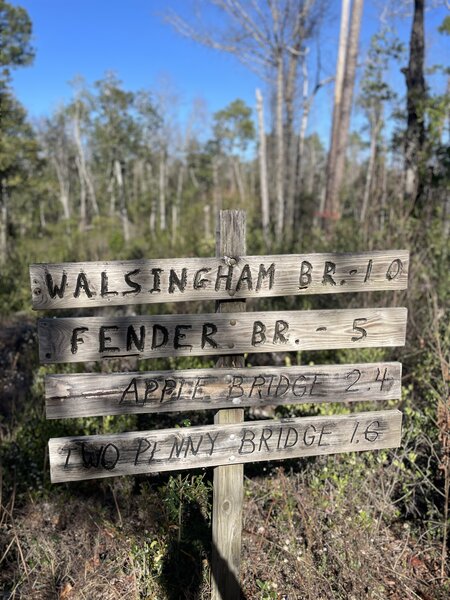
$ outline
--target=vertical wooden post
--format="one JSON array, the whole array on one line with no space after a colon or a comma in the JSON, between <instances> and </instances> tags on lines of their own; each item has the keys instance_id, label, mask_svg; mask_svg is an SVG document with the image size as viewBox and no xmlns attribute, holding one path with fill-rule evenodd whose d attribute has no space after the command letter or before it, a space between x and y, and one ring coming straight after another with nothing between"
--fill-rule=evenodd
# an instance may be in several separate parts
<instances>
[{"instance_id":1,"label":"vertical wooden post","mask_svg":"<svg viewBox=\"0 0 450 600\"><path fill-rule=\"evenodd\" d=\"M211 596L212 600L238 600L240 596L239 574L240 564L243 494L243 464L222 466L214 468L212 531L212 559ZM224 258L231 268L239 257L246 254L246 212L238 210L219 211L216 238L216 255ZM217 411L214 422L218 424L238 423L244 420L244 409L227 409ZM245 300L227 300L217 302L215 311L220 313L246 311ZM231 355L218 358L217 366L243 368L245 361L243 355Z\"/></svg>"}]
</instances>

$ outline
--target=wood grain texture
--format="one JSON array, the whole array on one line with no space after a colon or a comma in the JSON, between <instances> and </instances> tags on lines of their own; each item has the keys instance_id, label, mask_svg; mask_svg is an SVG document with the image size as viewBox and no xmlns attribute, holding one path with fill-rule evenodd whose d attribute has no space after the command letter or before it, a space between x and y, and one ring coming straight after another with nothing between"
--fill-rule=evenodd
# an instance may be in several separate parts
<instances>
[{"instance_id":1,"label":"wood grain texture","mask_svg":"<svg viewBox=\"0 0 450 600\"><path fill-rule=\"evenodd\" d=\"M257 421L228 425L210 425L199 427L134 432L111 435L57 438L49 440L49 450L51 477L52 482L74 481L124 475L128 475L261 461L398 447L401 441L402 413L397 410L385 410L334 416Z\"/></svg>"},{"instance_id":2,"label":"wood grain texture","mask_svg":"<svg viewBox=\"0 0 450 600\"><path fill-rule=\"evenodd\" d=\"M211 581L211 600L233 600L240 597L239 579L241 556L242 519L244 488L244 480L243 463L215 467L213 478L212 534ZM217 223L216 240L216 256L241 256L246 254L246 211L228 210L219 212ZM241 407L216 411L214 418L214 424L237 424L244 422L244 412ZM216 302L216 313L225 314L242 312L246 310L245 300L228 300ZM245 366L244 354L233 354L219 357L216 366L238 369Z\"/></svg>"},{"instance_id":3,"label":"wood grain texture","mask_svg":"<svg viewBox=\"0 0 450 600\"><path fill-rule=\"evenodd\" d=\"M229 248L221 252L219 258L188 258L47 264L34 264L29 267L33 309L57 309L201 300L233 299L293 295L407 289L409 254L407 250L376 251L359 253L337 254L332 253L258 256L247 256Z\"/></svg>"},{"instance_id":4,"label":"wood grain texture","mask_svg":"<svg viewBox=\"0 0 450 600\"><path fill-rule=\"evenodd\" d=\"M401 392L401 364L397 362L324 365L289 367L226 368L97 374L75 374L47 375L45 379L46 413L48 419L128 414L151 413L272 405L297 404L324 402L375 401L399 399Z\"/></svg>"},{"instance_id":5,"label":"wood grain texture","mask_svg":"<svg viewBox=\"0 0 450 600\"><path fill-rule=\"evenodd\" d=\"M41 363L76 362L131 356L142 358L152 358L168 356L186 356L235 354L250 352L266 352L385 346L402 346L405 342L407 308L369 308L365 309L324 310L188 315L143 316L135 317L104 317L40 319L38 325Z\"/></svg>"}]
</instances>

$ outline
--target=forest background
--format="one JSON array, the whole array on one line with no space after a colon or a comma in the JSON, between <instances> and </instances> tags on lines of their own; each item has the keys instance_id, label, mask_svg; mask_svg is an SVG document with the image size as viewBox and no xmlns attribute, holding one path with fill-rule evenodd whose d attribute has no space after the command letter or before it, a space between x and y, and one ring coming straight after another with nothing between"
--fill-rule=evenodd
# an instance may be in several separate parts
<instances>
[{"instance_id":1,"label":"forest background","mask_svg":"<svg viewBox=\"0 0 450 600\"><path fill-rule=\"evenodd\" d=\"M43 406L43 376L48 372L77 371L78 366L39 367L28 279L29 263L215 255L215 218L222 207L247 210L249 254L409 248L411 255L409 290L404 293L341 294L333 298L283 298L258 302L258 309L346 308L353 306L409 306L408 338L406 348L302 353L248 357L250 364L338 363L398 359L403 362L404 439L401 449L247 466L241 591L249 598L447 598L450 592L448 563L450 461L449 364L450 90L449 51L450 17L445 2L379 2L315 0L212 0L164 5L158 20L159 35L181 36L172 53L190 53L196 42L211 65L219 56L224 89L211 95L211 104L233 95L210 114L203 98L186 102L170 80L128 88L113 70L90 82L75 72L67 72L71 93L61 87L42 116L42 91L26 83L40 45L27 10L0 0L0 380L3 388L0 400L0 592L6 598L207 598L209 593L211 473L206 471L50 486L46 445L49 437L206 423L212 415L205 413L45 422ZM211 361L179 359L90 365L90 370L126 370L213 365ZM342 413L363 408L358 402L351 406L319 405L279 407L276 416ZM181 305L138 308L139 313L186 311ZM131 28L115 44L124 47L135 34ZM149 61L164 66L164 54L145 57ZM92 23L101 31L100 12L94 11ZM206 303L198 303L188 311L213 309ZM248 82L255 83L255 102L248 94ZM30 13L46 10L30 0ZM14 85L34 114L29 117ZM203 70L192 58L191 73Z\"/></svg>"}]
</instances>

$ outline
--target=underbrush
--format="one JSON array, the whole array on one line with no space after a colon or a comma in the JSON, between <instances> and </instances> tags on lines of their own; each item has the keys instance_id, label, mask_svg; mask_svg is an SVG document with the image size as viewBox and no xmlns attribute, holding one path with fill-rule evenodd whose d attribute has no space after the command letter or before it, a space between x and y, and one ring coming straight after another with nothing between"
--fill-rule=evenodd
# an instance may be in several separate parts
<instances>
[{"instance_id":1,"label":"underbrush","mask_svg":"<svg viewBox=\"0 0 450 600\"><path fill-rule=\"evenodd\" d=\"M321 364L399 360L403 363L403 394L400 402L291 405L276 408L275 417L342 414L354 411L399 407L404 414L403 444L400 449L246 465L241 584L243 597L250 599L379 600L442 600L450 596L447 548L449 533L450 432L449 377L450 331L447 308L449 299L448 240L443 240L437 222L424 231L412 223L400 233L386 232L386 239L376 240L380 247L413 247L408 293L355 295L339 294L332 298L314 297L260 300L258 310L268 310L409 305L408 340L405 349L344 350L248 357L248 364ZM111 479L51 486L48 472L47 441L52 437L206 424L212 421L211 411L46 421L43 405L43 377L47 373L188 368L213 365L212 361L189 359L79 365L38 367L35 335L27 328L22 346L11 348L12 333L0 337L0 360L12 391L20 378L20 393L14 394L0 423L0 591L5 599L160 599L209 599L211 494L212 470ZM26 274L16 274L12 263L5 272L0 297L0 310L21 310L29 304ZM92 235L90 245L78 234L73 236L70 249L55 235L53 260L104 259L106 250ZM147 246L126 249L113 226L103 224L113 258L141 257ZM344 222L334 250L359 250L363 243ZM36 242L33 252L17 247L17 260L21 266L50 254L43 239ZM313 232L302 250L326 251L330 245ZM157 253L167 256L175 251L166 244ZM156 314L161 307L137 307ZM211 304L199 306L200 312L212 311ZM211 254L211 247L203 246L200 253ZM179 304L166 310L183 310ZM256 418L253 411L245 419Z\"/></svg>"},{"instance_id":2,"label":"underbrush","mask_svg":"<svg viewBox=\"0 0 450 600\"><path fill-rule=\"evenodd\" d=\"M387 598L445 600L450 592L449 581L440 578L440 546L438 538L413 519L404 519L398 482L406 450L353 454L308 460L266 464L245 480L245 491L241 577L242 596L248 599L326 599L341 600L367 598L383 600ZM117 479L60 486L50 494L32 492L15 507L14 494L1 512L1 562L0 586L5 598L60 599L198 599L209 598L211 490L210 472L196 471L188 474Z\"/></svg>"}]
</instances>

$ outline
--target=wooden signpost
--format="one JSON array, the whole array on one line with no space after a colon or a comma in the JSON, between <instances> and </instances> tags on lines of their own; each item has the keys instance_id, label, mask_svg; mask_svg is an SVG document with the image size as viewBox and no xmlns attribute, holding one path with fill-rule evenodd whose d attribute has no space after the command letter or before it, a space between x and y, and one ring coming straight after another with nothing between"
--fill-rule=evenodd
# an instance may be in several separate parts
<instances>
[{"instance_id":1,"label":"wooden signpost","mask_svg":"<svg viewBox=\"0 0 450 600\"><path fill-rule=\"evenodd\" d=\"M212 598L226 600L239 597L239 574L243 489L243 464L249 462L398 447L400 443L402 416L398 410L381 410L338 416L244 422L243 407L321 402L378 401L401 398L401 366L398 362L282 367L245 367L244 354L249 353L404 345L407 315L406 308L378 308L268 312L246 312L245 299L271 296L406 289L410 257L406 251L334 254L247 256L245 242L245 212L221 210L217 238L217 257L110 262L31 265L30 270L33 305L35 309L60 309L146 303L216 299L216 313L152 316L39 319L40 360L44 363L75 362L125 357L218 356L216 368L129 373L50 375L46 377L46 407L48 419L210 409L216 411L213 424L207 426L52 439L49 443L51 481L58 482L214 466L213 515Z\"/></svg>"},{"instance_id":2,"label":"wooden signpost","mask_svg":"<svg viewBox=\"0 0 450 600\"><path fill-rule=\"evenodd\" d=\"M397 447L400 443L402 414L397 410L385 410L330 417L295 418L278 421L265 420L242 423L126 433L113 435L99 435L51 439L49 445L52 482L71 481L114 476L156 472L201 467L329 454L343 452Z\"/></svg>"},{"instance_id":3,"label":"wooden signpost","mask_svg":"<svg viewBox=\"0 0 450 600\"><path fill-rule=\"evenodd\" d=\"M406 329L406 308L378 308L372 309L316 310L305 311L234 313L195 315L174 315L127 317L102 317L41 319L38 326L40 345L40 359L42 363L77 362L126 357L152 358L178 356L222 355L249 352L269 352L381 346L398 346L404 344Z\"/></svg>"},{"instance_id":4,"label":"wooden signpost","mask_svg":"<svg viewBox=\"0 0 450 600\"><path fill-rule=\"evenodd\" d=\"M245 256L245 253L222 253L216 258L193 258L56 264L35 264L30 266L30 273L33 309L55 309L170 302L197 300L212 300L267 297L293 295L406 289L409 260L408 251L377 251L349 254L333 254L329 253L302 255Z\"/></svg>"},{"instance_id":5,"label":"wooden signpost","mask_svg":"<svg viewBox=\"0 0 450 600\"><path fill-rule=\"evenodd\" d=\"M362 363L358 364L279 367L228 368L97 374L98 373L51 375L46 376L46 414L49 419L110 415L150 413L244 407L325 402L376 401L396 399L400 397L401 375L401 364L396 362L386 363Z\"/></svg>"}]
</instances>

